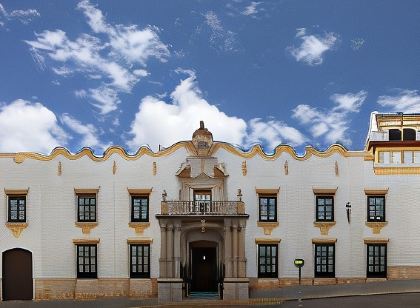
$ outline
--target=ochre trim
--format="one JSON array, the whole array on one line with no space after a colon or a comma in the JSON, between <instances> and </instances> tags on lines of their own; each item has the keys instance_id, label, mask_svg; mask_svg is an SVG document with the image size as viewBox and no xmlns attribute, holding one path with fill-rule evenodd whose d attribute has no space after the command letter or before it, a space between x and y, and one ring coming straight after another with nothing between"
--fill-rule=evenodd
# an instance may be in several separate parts
<instances>
[{"instance_id":1,"label":"ochre trim","mask_svg":"<svg viewBox=\"0 0 420 308\"><path fill-rule=\"evenodd\" d=\"M156 153L149 148L144 146L139 149L136 154L132 155L128 154L122 147L114 146L110 147L104 152L103 156L96 156L90 148L84 148L79 152L75 154L70 153L66 148L60 147L55 148L49 155L46 155L33 152L5 153L0 153L0 158L13 158L16 163L21 163L27 159L31 159L43 161L49 161L61 155L70 160L76 160L85 156L86 156L92 160L98 162L105 161L115 154L126 160L136 160L145 155L153 157L160 157L169 155L181 148L187 149L190 154L196 155L196 150L191 141L181 141L163 150Z\"/></svg>"},{"instance_id":2,"label":"ochre trim","mask_svg":"<svg viewBox=\"0 0 420 308\"><path fill-rule=\"evenodd\" d=\"M99 238L90 238L92 239L86 238L80 238L78 239L74 239L71 241L75 244L97 244L101 241L100 240Z\"/></svg>"},{"instance_id":3,"label":"ochre trim","mask_svg":"<svg viewBox=\"0 0 420 308\"><path fill-rule=\"evenodd\" d=\"M24 222L25 223L19 222L7 222L6 225L7 228L11 230L12 233L15 238L19 238L20 235L24 229L28 227L28 223Z\"/></svg>"},{"instance_id":4,"label":"ochre trim","mask_svg":"<svg viewBox=\"0 0 420 308\"><path fill-rule=\"evenodd\" d=\"M337 242L337 238L313 238L312 241L313 244L333 244Z\"/></svg>"},{"instance_id":5,"label":"ochre trim","mask_svg":"<svg viewBox=\"0 0 420 308\"><path fill-rule=\"evenodd\" d=\"M265 188L256 188L256 193L259 194L268 194L277 195L279 192L280 191L280 187L276 188L271 188L273 189Z\"/></svg>"},{"instance_id":6,"label":"ochre trim","mask_svg":"<svg viewBox=\"0 0 420 308\"><path fill-rule=\"evenodd\" d=\"M258 244L279 244L281 241L281 239L279 238L255 238L255 243Z\"/></svg>"},{"instance_id":7,"label":"ochre trim","mask_svg":"<svg viewBox=\"0 0 420 308\"><path fill-rule=\"evenodd\" d=\"M330 188L323 188L313 187L313 193L316 195L335 195L336 191L337 191L338 187Z\"/></svg>"},{"instance_id":8,"label":"ochre trim","mask_svg":"<svg viewBox=\"0 0 420 308\"><path fill-rule=\"evenodd\" d=\"M66 148L60 147L56 148L48 155L41 154L33 152L5 153L0 153L0 158L10 158L14 159L15 163L22 163L27 159L32 159L42 161L50 161L59 156L63 156L70 160L76 160L85 156L96 162L105 161L115 154L126 160L136 160L145 155L153 157L164 157L169 155L181 148L185 148L191 155L197 155L197 151L191 141L181 141L163 150L156 153L147 147L142 147L133 155L128 154L122 147L114 146L110 147L104 152L103 156L96 156L90 148L84 148L79 152L75 154L70 153ZM237 156L244 158L251 158L257 155L266 160L274 160L281 156L282 153L287 153L296 160L306 160L313 156L325 158L337 153L345 157L364 157L369 154L363 151L349 151L341 145L335 144L331 145L326 151L319 151L310 146L305 147L305 152L303 156L298 156L293 148L288 145L280 145L276 147L273 154L266 154L260 145L256 145L246 152L230 144L222 142L214 142L210 150L208 155L214 155L218 150L223 149Z\"/></svg>"},{"instance_id":9,"label":"ochre trim","mask_svg":"<svg viewBox=\"0 0 420 308\"><path fill-rule=\"evenodd\" d=\"M312 156L323 157L321 158L329 157L334 154L337 153L345 157L364 157L367 153L363 151L349 151L342 146L343 145L335 144L331 145L327 150L323 151L319 151L311 146L305 146L305 152L303 156L298 156L295 151L291 146L287 145L278 145L275 149L273 154L267 155L262 149L261 145L256 145L252 147L249 151L245 152L237 148L230 144L222 142L214 142L211 148L209 155L214 155L219 149L223 149L235 155L239 156L243 158L251 158L257 155L261 157L266 160L274 160L281 156L282 153L288 153L292 157L297 160L301 160L301 161L309 159Z\"/></svg>"},{"instance_id":10,"label":"ochre trim","mask_svg":"<svg viewBox=\"0 0 420 308\"><path fill-rule=\"evenodd\" d=\"M96 227L98 226L98 222L75 222L75 226L81 228L83 234L90 234L91 230Z\"/></svg>"},{"instance_id":11,"label":"ochre trim","mask_svg":"<svg viewBox=\"0 0 420 308\"><path fill-rule=\"evenodd\" d=\"M367 244L376 244L376 243L378 244L387 243L389 242L389 238L375 238L371 237L369 238L364 238L364 243Z\"/></svg>"},{"instance_id":12,"label":"ochre trim","mask_svg":"<svg viewBox=\"0 0 420 308\"><path fill-rule=\"evenodd\" d=\"M147 237L143 237L145 238L128 238L127 241L128 244L149 244L153 243L153 238Z\"/></svg>"},{"instance_id":13,"label":"ochre trim","mask_svg":"<svg viewBox=\"0 0 420 308\"><path fill-rule=\"evenodd\" d=\"M97 194L99 192L99 188L83 189L85 188L74 188L75 195L76 194Z\"/></svg>"},{"instance_id":14,"label":"ochre trim","mask_svg":"<svg viewBox=\"0 0 420 308\"><path fill-rule=\"evenodd\" d=\"M4 189L5 194L8 195L27 195L29 190L29 188L25 189Z\"/></svg>"},{"instance_id":15,"label":"ochre trim","mask_svg":"<svg viewBox=\"0 0 420 308\"><path fill-rule=\"evenodd\" d=\"M150 226L150 222L131 222L127 225L130 227L135 229L136 234L142 234L146 228L148 228Z\"/></svg>"},{"instance_id":16,"label":"ochre trim","mask_svg":"<svg viewBox=\"0 0 420 308\"><path fill-rule=\"evenodd\" d=\"M333 227L336 223L335 221L330 222L326 222L316 221L314 223L314 227L318 227L320 230L321 235L328 235L329 229Z\"/></svg>"},{"instance_id":17,"label":"ochre trim","mask_svg":"<svg viewBox=\"0 0 420 308\"><path fill-rule=\"evenodd\" d=\"M258 223L257 221L257 226L263 228L264 230L264 235L271 235L273 229L279 226L279 222L263 222L259 221Z\"/></svg>"},{"instance_id":18,"label":"ochre trim","mask_svg":"<svg viewBox=\"0 0 420 308\"><path fill-rule=\"evenodd\" d=\"M375 175L391 175L408 174L419 175L420 173L420 167L374 167L374 171Z\"/></svg>"},{"instance_id":19,"label":"ochre trim","mask_svg":"<svg viewBox=\"0 0 420 308\"><path fill-rule=\"evenodd\" d=\"M387 222L369 222L369 221L365 223L366 226L372 229L372 233L375 234L380 234L381 229L387 225L389 223Z\"/></svg>"},{"instance_id":20,"label":"ochre trim","mask_svg":"<svg viewBox=\"0 0 420 308\"><path fill-rule=\"evenodd\" d=\"M389 188L377 189L365 188L364 191L366 195L386 195L388 192Z\"/></svg>"},{"instance_id":21,"label":"ochre trim","mask_svg":"<svg viewBox=\"0 0 420 308\"><path fill-rule=\"evenodd\" d=\"M152 191L153 188L135 189L137 188L127 188L128 193L131 195L149 195Z\"/></svg>"}]
</instances>

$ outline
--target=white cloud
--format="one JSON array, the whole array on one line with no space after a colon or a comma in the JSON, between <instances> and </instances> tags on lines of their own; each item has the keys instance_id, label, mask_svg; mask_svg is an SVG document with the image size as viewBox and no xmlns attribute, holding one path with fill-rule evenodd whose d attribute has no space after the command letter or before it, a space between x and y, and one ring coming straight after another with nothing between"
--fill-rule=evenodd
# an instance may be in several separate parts
<instances>
[{"instance_id":1,"label":"white cloud","mask_svg":"<svg viewBox=\"0 0 420 308\"><path fill-rule=\"evenodd\" d=\"M90 124L84 124L70 115L65 113L60 118L63 123L74 132L82 136L82 138L79 144L80 147L86 147L86 146L94 148L98 148L106 149L110 144L104 144L100 141L97 130L94 125Z\"/></svg>"},{"instance_id":2,"label":"white cloud","mask_svg":"<svg viewBox=\"0 0 420 308\"><path fill-rule=\"evenodd\" d=\"M112 53L123 58L129 63L138 63L145 66L148 58L153 57L164 62L169 55L169 50L167 46L161 42L157 32L161 31L157 27L149 26L141 30L135 25L126 26L120 25L113 26L106 23L105 19L101 11L91 4L86 0L80 2L77 7L83 11L83 12L88 19L88 23L95 33L104 33L108 35L109 39L109 43L112 50Z\"/></svg>"},{"instance_id":3,"label":"white cloud","mask_svg":"<svg viewBox=\"0 0 420 308\"><path fill-rule=\"evenodd\" d=\"M83 89L78 89L80 90L76 90L75 89L74 94L77 98L86 98L87 96L87 91Z\"/></svg>"},{"instance_id":4,"label":"white cloud","mask_svg":"<svg viewBox=\"0 0 420 308\"><path fill-rule=\"evenodd\" d=\"M24 10L18 9L19 10L14 10L9 13L7 11L1 3L0 4L0 26L5 26L8 21L14 20L18 20L23 24L27 24L31 22L35 17L40 17L40 13L35 9L28 9Z\"/></svg>"},{"instance_id":5,"label":"white cloud","mask_svg":"<svg viewBox=\"0 0 420 308\"><path fill-rule=\"evenodd\" d=\"M296 37L302 41L300 46L297 47L293 46L289 46L287 49L295 59L299 62L303 62L311 66L319 65L323 63L323 57L325 53L333 48L337 41L338 35L331 32L327 33L323 35L308 35L306 32L306 28L298 28L297 31Z\"/></svg>"},{"instance_id":6,"label":"white cloud","mask_svg":"<svg viewBox=\"0 0 420 308\"><path fill-rule=\"evenodd\" d=\"M351 48L355 51L356 51L362 48L365 42L366 41L362 38L356 38L351 40Z\"/></svg>"},{"instance_id":7,"label":"white cloud","mask_svg":"<svg viewBox=\"0 0 420 308\"><path fill-rule=\"evenodd\" d=\"M285 123L275 120L270 120L265 122L259 118L254 118L249 121L249 133L246 137L246 143L249 144L259 143L262 144L267 144L270 149L274 149L278 145L282 143L282 140L287 140L291 146L297 146L303 144L306 140L303 134L296 129L285 124Z\"/></svg>"},{"instance_id":8,"label":"white cloud","mask_svg":"<svg viewBox=\"0 0 420 308\"><path fill-rule=\"evenodd\" d=\"M52 71L62 77L67 77L80 74L91 80L97 80L98 84L97 89L89 89L91 103L98 108L100 113L104 115L115 110L119 102L118 93L130 93L133 87L143 78L150 75L145 68L148 60L152 57L164 63L169 55L169 48L162 43L158 35L159 29L151 25L141 30L135 25L114 25L107 23L102 12L86 0L80 2L77 7L86 17L94 35L82 33L74 40L70 39L63 30L47 30L35 34L35 40L25 41L30 47L35 62L44 64L47 57L53 64ZM101 97L97 94L104 89L107 91Z\"/></svg>"},{"instance_id":9,"label":"white cloud","mask_svg":"<svg viewBox=\"0 0 420 308\"><path fill-rule=\"evenodd\" d=\"M252 119L248 123L243 119L225 114L216 106L208 102L203 96L197 85L195 74L188 70L178 70L179 73L187 73L189 76L181 82L170 95L171 102L166 102L154 96L148 96L142 99L139 105L139 109L131 125L130 133L132 137L126 142L131 150L136 151L138 147L144 144L149 144L153 149L157 149L159 145L168 146L180 140L187 140L191 138L191 134L198 126L200 120L204 121L216 140L220 140L240 145L248 146L253 143L262 142L270 147L273 147L285 140L295 145L301 144L305 138L295 129L273 119L267 122L257 119Z\"/></svg>"},{"instance_id":10,"label":"white cloud","mask_svg":"<svg viewBox=\"0 0 420 308\"><path fill-rule=\"evenodd\" d=\"M380 96L377 103L384 107L390 108L390 111L394 112L415 113L420 113L420 92L417 90L413 90L403 89L397 94L393 96Z\"/></svg>"},{"instance_id":11,"label":"white cloud","mask_svg":"<svg viewBox=\"0 0 420 308\"><path fill-rule=\"evenodd\" d=\"M236 52L238 48L237 49L238 42L237 44L236 33L230 30L226 30L223 26L221 21L214 11L209 11L204 14L205 20L205 24L209 27L210 31L210 35L209 40L212 47L217 50L224 52Z\"/></svg>"},{"instance_id":12,"label":"white cloud","mask_svg":"<svg viewBox=\"0 0 420 308\"><path fill-rule=\"evenodd\" d=\"M55 147L65 145L69 137L57 123L57 119L54 113L40 103L33 103L20 99L18 99L7 105L0 106L0 152L7 152L32 151L48 153Z\"/></svg>"},{"instance_id":13,"label":"white cloud","mask_svg":"<svg viewBox=\"0 0 420 308\"><path fill-rule=\"evenodd\" d=\"M117 109L118 104L121 102L116 91L111 88L104 86L101 87L97 89L89 89L89 97L94 101L92 104L99 109L101 114L106 114Z\"/></svg>"},{"instance_id":14,"label":"white cloud","mask_svg":"<svg viewBox=\"0 0 420 308\"><path fill-rule=\"evenodd\" d=\"M248 16L252 16L257 14L259 12L258 7L262 2L258 2L252 1L249 5L245 7L246 8L242 11L242 15Z\"/></svg>"},{"instance_id":15,"label":"white cloud","mask_svg":"<svg viewBox=\"0 0 420 308\"><path fill-rule=\"evenodd\" d=\"M350 113L358 113L367 96L367 91L360 91L357 93L335 94L329 98L334 102L335 105L330 111L321 111L314 107L304 104L298 105L293 111L293 117L297 119L302 124L309 127L308 128L313 137L318 138L322 136L324 137L324 142L329 144L337 142L340 142L346 145L351 145L351 140L347 134L350 122Z\"/></svg>"}]
</instances>

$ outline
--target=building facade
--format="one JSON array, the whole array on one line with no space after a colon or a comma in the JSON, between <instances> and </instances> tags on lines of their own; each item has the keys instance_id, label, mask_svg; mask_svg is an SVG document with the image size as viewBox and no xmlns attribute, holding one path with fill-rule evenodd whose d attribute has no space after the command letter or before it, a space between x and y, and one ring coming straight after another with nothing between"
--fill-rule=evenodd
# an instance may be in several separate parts
<instances>
[{"instance_id":1,"label":"building facade","mask_svg":"<svg viewBox=\"0 0 420 308\"><path fill-rule=\"evenodd\" d=\"M104 296L158 297L160 301L178 301L195 292L215 292L225 299L245 299L252 288L279 287L298 283L298 270L294 265L294 259L303 259L302 284L328 284L365 282L387 279L420 278L420 200L420 115L373 113L365 148L361 151L349 151L339 145L334 145L322 152L308 146L304 155L297 155L290 146L280 144L270 156L257 146L246 152L226 143L213 141L212 135L201 122L190 141L182 141L156 153L142 146L135 155L129 155L120 147L111 147L99 158L87 148L74 155L62 148L57 148L49 155L30 153L0 153L0 195L4 202L0 217L0 234L2 299L36 299L93 298Z\"/></svg>"}]
</instances>

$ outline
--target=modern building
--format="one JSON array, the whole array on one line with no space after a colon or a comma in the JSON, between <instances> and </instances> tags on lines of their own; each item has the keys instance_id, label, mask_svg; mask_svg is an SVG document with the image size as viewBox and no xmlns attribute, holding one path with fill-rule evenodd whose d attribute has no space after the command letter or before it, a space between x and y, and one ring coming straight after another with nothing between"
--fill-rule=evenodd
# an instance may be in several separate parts
<instances>
[{"instance_id":1,"label":"modern building","mask_svg":"<svg viewBox=\"0 0 420 308\"><path fill-rule=\"evenodd\" d=\"M266 154L259 145L245 152L227 143L214 141L211 133L202 122L189 141L182 141L156 153L143 146L135 155L128 155L121 147L111 147L99 158L87 148L74 155L63 148L57 148L49 156L33 153L0 153L0 196L4 201L0 217L0 234L2 299L94 298L104 296L158 297L160 301L177 301L195 292L217 292L225 299L244 299L252 288L279 287L298 283L298 270L294 264L294 259L303 259L302 284L332 284L364 282L386 279L420 278L420 115L372 113L365 149L351 152L340 145L333 145L323 152L307 146L304 156L297 155L291 146L279 145L273 154Z\"/></svg>"}]
</instances>

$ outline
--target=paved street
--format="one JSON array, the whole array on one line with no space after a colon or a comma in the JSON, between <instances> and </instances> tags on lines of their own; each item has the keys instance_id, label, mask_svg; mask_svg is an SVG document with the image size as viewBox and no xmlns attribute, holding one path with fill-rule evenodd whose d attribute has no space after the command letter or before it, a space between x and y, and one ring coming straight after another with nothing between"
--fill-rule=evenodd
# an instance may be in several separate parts
<instances>
[{"instance_id":1,"label":"paved street","mask_svg":"<svg viewBox=\"0 0 420 308\"><path fill-rule=\"evenodd\" d=\"M301 302L295 301L289 301L277 307L286 308L322 308L326 307L353 308L355 307L360 308L368 307L369 308L416 308L420 307L420 293L412 293L408 294L396 294L384 295L364 296L344 297L323 299L305 300Z\"/></svg>"},{"instance_id":2,"label":"paved street","mask_svg":"<svg viewBox=\"0 0 420 308\"><path fill-rule=\"evenodd\" d=\"M167 305L170 307L194 307L209 306L216 307L243 307L248 306L261 307L279 307L283 308L296 307L314 308L323 307L338 307L342 308L351 307L363 308L364 307L372 308L401 307L420 307L420 280L403 280L399 281L374 282L360 284L317 286L299 286L271 289L257 290L250 293L250 301L253 305L245 305L245 301L238 305L216 300L187 300L178 304ZM0 308L30 307L41 308L50 308L54 307L67 308L74 307L89 308L93 307L116 308L153 306L157 306L157 298L152 299L136 300L125 298L116 298L112 299L101 299L93 301L75 301L71 300L57 301L22 301L0 302ZM303 300L298 301L299 298Z\"/></svg>"},{"instance_id":3,"label":"paved street","mask_svg":"<svg viewBox=\"0 0 420 308\"><path fill-rule=\"evenodd\" d=\"M316 299L304 300L300 302L295 300L286 302L282 304L268 305L254 304L256 305L222 305L222 302L216 302L209 301L194 305L170 305L167 307L200 307L204 306L215 307L250 307L248 306L258 307L301 308L321 308L328 307L351 308L362 308L366 307L371 308L393 308L397 307L410 308L416 308L420 307L420 293L410 293L408 294L398 294L382 295L362 296L344 297L320 299ZM117 307L137 307L154 305L157 301L136 301L124 299L110 299L108 300L86 301L53 301L31 302L1 302L0 307L11 308L19 307L50 308L56 307L65 308L76 307L89 308L102 307L106 308Z\"/></svg>"}]
</instances>

